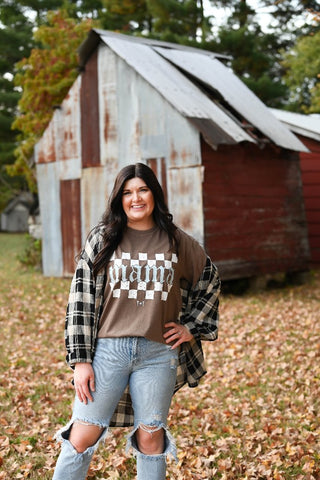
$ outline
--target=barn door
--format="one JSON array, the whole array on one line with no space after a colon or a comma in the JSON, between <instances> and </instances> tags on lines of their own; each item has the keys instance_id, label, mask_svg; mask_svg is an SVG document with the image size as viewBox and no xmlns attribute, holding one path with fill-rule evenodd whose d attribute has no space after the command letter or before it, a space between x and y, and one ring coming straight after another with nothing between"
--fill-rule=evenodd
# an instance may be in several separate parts
<instances>
[{"instance_id":1,"label":"barn door","mask_svg":"<svg viewBox=\"0 0 320 480\"><path fill-rule=\"evenodd\" d=\"M176 224L202 244L204 241L204 218L202 192L203 170L203 166L197 165L192 166L182 166L169 168L168 173L168 192L169 208L173 216L174 223Z\"/></svg>"},{"instance_id":2,"label":"barn door","mask_svg":"<svg viewBox=\"0 0 320 480\"><path fill-rule=\"evenodd\" d=\"M75 257L79 252L81 248L81 235L80 186L80 179L75 179L73 180L66 180L60 181L60 194L61 216L61 226L63 257L63 275L70 275L74 273L75 267Z\"/></svg>"}]
</instances>

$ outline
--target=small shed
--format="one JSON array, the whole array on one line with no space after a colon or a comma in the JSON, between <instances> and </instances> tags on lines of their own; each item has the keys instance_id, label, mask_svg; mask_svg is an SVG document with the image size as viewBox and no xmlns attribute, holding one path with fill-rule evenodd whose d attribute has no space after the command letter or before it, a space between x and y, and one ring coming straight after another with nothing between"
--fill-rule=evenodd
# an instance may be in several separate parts
<instances>
[{"instance_id":1,"label":"small shed","mask_svg":"<svg viewBox=\"0 0 320 480\"><path fill-rule=\"evenodd\" d=\"M223 279L250 277L270 273L307 270L309 251L298 152L308 150L229 69L213 53L194 48L93 29L80 48L81 72L38 143L35 152L43 233L43 267L45 275L62 276L74 271L74 260L90 229L100 220L118 170L129 163L143 162L151 166L160 180L176 223L200 241L217 264Z\"/></svg>"},{"instance_id":2,"label":"small shed","mask_svg":"<svg viewBox=\"0 0 320 480\"><path fill-rule=\"evenodd\" d=\"M300 157L300 161L302 176L304 200L308 227L311 261L311 266L320 267L320 114L307 115L291 112L281 110L271 109L272 113L285 125L293 132L295 133L308 149L308 152L301 152Z\"/></svg>"},{"instance_id":3,"label":"small shed","mask_svg":"<svg viewBox=\"0 0 320 480\"><path fill-rule=\"evenodd\" d=\"M34 199L32 195L28 192L22 192L11 200L3 211L1 215L1 230L9 232L28 232L28 221L31 209L34 203Z\"/></svg>"}]
</instances>

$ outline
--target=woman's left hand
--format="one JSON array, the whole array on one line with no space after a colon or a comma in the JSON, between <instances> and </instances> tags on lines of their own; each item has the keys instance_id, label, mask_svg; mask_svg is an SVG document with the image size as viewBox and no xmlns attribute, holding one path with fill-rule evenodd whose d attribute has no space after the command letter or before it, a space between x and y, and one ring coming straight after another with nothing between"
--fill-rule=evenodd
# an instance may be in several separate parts
<instances>
[{"instance_id":1,"label":"woman's left hand","mask_svg":"<svg viewBox=\"0 0 320 480\"><path fill-rule=\"evenodd\" d=\"M194 337L193 336L188 329L188 328L180 324L178 324L174 322L170 322L165 324L165 327L170 329L163 335L166 340L167 345L168 344L173 343L172 345L172 349L176 348L183 343L191 341Z\"/></svg>"}]
</instances>

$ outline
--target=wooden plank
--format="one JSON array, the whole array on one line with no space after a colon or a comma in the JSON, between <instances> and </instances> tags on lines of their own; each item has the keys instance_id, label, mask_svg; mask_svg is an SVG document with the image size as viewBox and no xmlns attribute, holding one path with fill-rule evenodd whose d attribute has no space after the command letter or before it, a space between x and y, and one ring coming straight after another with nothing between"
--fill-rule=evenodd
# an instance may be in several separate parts
<instances>
[{"instance_id":1,"label":"wooden plank","mask_svg":"<svg viewBox=\"0 0 320 480\"><path fill-rule=\"evenodd\" d=\"M309 238L314 235L315 236L320 236L320 223L319 222L312 224L313 223L309 223L308 228L309 226Z\"/></svg>"},{"instance_id":2,"label":"wooden plank","mask_svg":"<svg viewBox=\"0 0 320 480\"><path fill-rule=\"evenodd\" d=\"M316 236L310 235L309 239L310 243L310 245L311 249L316 248L320 248L320 236Z\"/></svg>"},{"instance_id":3,"label":"wooden plank","mask_svg":"<svg viewBox=\"0 0 320 480\"><path fill-rule=\"evenodd\" d=\"M319 189L319 196L320 194L320 167L318 171L306 171L302 173L302 177L304 185L317 185Z\"/></svg>"},{"instance_id":4,"label":"wooden plank","mask_svg":"<svg viewBox=\"0 0 320 480\"><path fill-rule=\"evenodd\" d=\"M320 266L320 248L316 249L312 249L311 251L312 257L312 264L316 266Z\"/></svg>"},{"instance_id":5,"label":"wooden plank","mask_svg":"<svg viewBox=\"0 0 320 480\"><path fill-rule=\"evenodd\" d=\"M320 185L309 185L304 184L303 187L303 189L305 197L319 197L320 193Z\"/></svg>"},{"instance_id":6,"label":"wooden plank","mask_svg":"<svg viewBox=\"0 0 320 480\"><path fill-rule=\"evenodd\" d=\"M86 65L84 73L82 75L80 100L81 110L81 140L82 166L85 167L95 166L100 164L100 151L99 128L99 110L98 87L97 56L98 49L92 55Z\"/></svg>"},{"instance_id":7,"label":"wooden plank","mask_svg":"<svg viewBox=\"0 0 320 480\"><path fill-rule=\"evenodd\" d=\"M153 158L147 159L147 165L152 169L156 176L162 188L164 195L165 201L168 202L167 185L167 172L166 159L163 157L159 158Z\"/></svg>"},{"instance_id":8,"label":"wooden plank","mask_svg":"<svg viewBox=\"0 0 320 480\"><path fill-rule=\"evenodd\" d=\"M319 196L315 197L306 197L306 195L304 199L305 205L306 210L318 210L319 220L319 224L320 222L320 193Z\"/></svg>"},{"instance_id":9,"label":"wooden plank","mask_svg":"<svg viewBox=\"0 0 320 480\"><path fill-rule=\"evenodd\" d=\"M301 168L302 172L309 172L307 171L314 172L319 172L320 170L320 154L318 155L313 154L311 155L307 158L301 154Z\"/></svg>"},{"instance_id":10,"label":"wooden plank","mask_svg":"<svg viewBox=\"0 0 320 480\"><path fill-rule=\"evenodd\" d=\"M80 204L80 179L74 180L66 180L60 181L60 193L61 215L62 248L63 252L63 275L69 275L73 273L75 268L75 256L80 252L81 246L81 227Z\"/></svg>"},{"instance_id":11,"label":"wooden plank","mask_svg":"<svg viewBox=\"0 0 320 480\"><path fill-rule=\"evenodd\" d=\"M208 202L205 206L206 209L211 209L216 212L223 210L232 210L234 216L234 211L235 207L238 211L244 210L246 211L251 209L278 209L283 208L283 198L274 196L268 197L255 197L253 204L252 198L248 196L236 196L229 192L228 191L228 195L216 195L215 190L205 181L205 189L204 193L206 196L207 194L209 201L211 197L214 198L214 205L212 202Z\"/></svg>"},{"instance_id":12,"label":"wooden plank","mask_svg":"<svg viewBox=\"0 0 320 480\"><path fill-rule=\"evenodd\" d=\"M307 210L306 213L308 223L309 227L309 229L312 224L320 224L319 217L320 219L320 212L317 210L311 211L313 210Z\"/></svg>"},{"instance_id":13,"label":"wooden plank","mask_svg":"<svg viewBox=\"0 0 320 480\"><path fill-rule=\"evenodd\" d=\"M320 153L320 142L317 140L311 138L305 137L298 135L298 136L300 139L307 147L312 153ZM306 157L310 155L310 153L302 153L301 155Z\"/></svg>"}]
</instances>

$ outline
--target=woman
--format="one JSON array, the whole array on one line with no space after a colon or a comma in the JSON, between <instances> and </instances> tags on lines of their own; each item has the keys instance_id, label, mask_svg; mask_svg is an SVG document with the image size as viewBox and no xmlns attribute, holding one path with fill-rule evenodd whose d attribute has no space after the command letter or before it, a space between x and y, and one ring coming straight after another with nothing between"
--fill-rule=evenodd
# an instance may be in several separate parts
<instances>
[{"instance_id":1,"label":"woman","mask_svg":"<svg viewBox=\"0 0 320 480\"><path fill-rule=\"evenodd\" d=\"M167 416L173 394L184 384L194 387L205 373L201 345L201 339L213 340L217 339L219 280L217 270L198 243L174 225L165 202L163 192L153 171L142 163L124 167L117 176L107 209L100 224L91 231L82 252L72 281L67 311L65 336L68 362L74 369L74 384L76 393L71 422L58 433L62 448L52 480L84 480L94 451L106 434L109 426L135 426L128 438L128 448L132 448L137 460L137 479L142 480L164 480L166 475L166 457L170 454L176 458L176 450L173 438L167 429Z\"/></svg>"}]
</instances>

